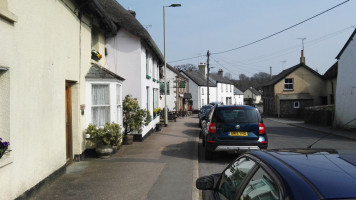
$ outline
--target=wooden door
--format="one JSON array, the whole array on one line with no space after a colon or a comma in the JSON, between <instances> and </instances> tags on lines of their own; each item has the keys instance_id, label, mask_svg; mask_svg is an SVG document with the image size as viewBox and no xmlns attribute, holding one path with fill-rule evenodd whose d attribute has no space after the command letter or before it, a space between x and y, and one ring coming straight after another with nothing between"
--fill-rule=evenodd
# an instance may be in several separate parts
<instances>
[{"instance_id":1,"label":"wooden door","mask_svg":"<svg viewBox=\"0 0 356 200\"><path fill-rule=\"evenodd\" d=\"M67 162L71 162L73 160L72 133L72 97L71 88L72 84L70 82L66 81L65 94L65 100L66 118L66 156Z\"/></svg>"}]
</instances>

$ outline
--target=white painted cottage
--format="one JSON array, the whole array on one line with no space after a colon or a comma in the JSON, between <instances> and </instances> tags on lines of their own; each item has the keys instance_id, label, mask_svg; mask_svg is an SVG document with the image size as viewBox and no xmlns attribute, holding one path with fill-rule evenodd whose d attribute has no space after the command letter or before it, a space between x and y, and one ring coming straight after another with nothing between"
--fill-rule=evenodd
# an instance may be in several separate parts
<instances>
[{"instance_id":1,"label":"white painted cottage","mask_svg":"<svg viewBox=\"0 0 356 200\"><path fill-rule=\"evenodd\" d=\"M115 25L108 19L106 13L98 7L97 0L72 0L50 1L46 0L28 1L22 1L0 0L0 33L2 40L0 46L3 51L0 55L0 137L5 141L9 141L11 152L0 158L0 199L27 199L26 194L31 193L36 186L41 186L46 178L64 173L67 165L75 158L79 159L86 148L84 131L87 121L87 113L91 111L87 102L86 76L92 67L102 69L106 62L105 49L105 35L111 35L116 29ZM117 75L109 78L120 85L123 79ZM92 50L101 55L97 61L92 60ZM102 70L102 75L108 75L108 70ZM95 77L97 81L107 82L99 77Z\"/></svg>"},{"instance_id":2,"label":"white painted cottage","mask_svg":"<svg viewBox=\"0 0 356 200\"><path fill-rule=\"evenodd\" d=\"M125 77L125 81L122 86L122 96L130 95L138 100L140 107L149 111L153 120L148 125L143 128L142 134L142 138L146 137L148 133L152 132L156 125L159 121L159 117L153 117L153 109L158 108L159 104L159 83L163 61L163 57L159 49L149 34L146 30L135 17L135 12L126 10L116 1L100 1L100 3L110 17L119 28L116 35L107 37L106 49L107 65L110 70Z\"/></svg>"},{"instance_id":3,"label":"white painted cottage","mask_svg":"<svg viewBox=\"0 0 356 200\"><path fill-rule=\"evenodd\" d=\"M192 99L192 110L198 110L204 105L208 104L207 101L207 66L204 64L200 65L199 64L199 69L197 72L196 70L192 71L183 71L182 73L188 78L189 82L189 92L191 93ZM218 100L216 99L217 95L216 91L217 91L216 85L210 78L209 85L209 102L214 102Z\"/></svg>"},{"instance_id":4,"label":"white painted cottage","mask_svg":"<svg viewBox=\"0 0 356 200\"><path fill-rule=\"evenodd\" d=\"M166 67L166 73L167 79L166 77L167 87L167 96L166 94L167 103L166 103L169 110L170 111L175 111L182 112L187 111L189 102L190 100L189 88L189 84L188 79L184 76L178 71L171 66L172 65L167 64ZM159 107L164 109L165 105L164 92L164 79L163 77L160 81L160 94Z\"/></svg>"},{"instance_id":5,"label":"white painted cottage","mask_svg":"<svg viewBox=\"0 0 356 200\"><path fill-rule=\"evenodd\" d=\"M233 104L236 105L244 105L244 93L236 87L234 87L234 93Z\"/></svg>"},{"instance_id":6,"label":"white painted cottage","mask_svg":"<svg viewBox=\"0 0 356 200\"><path fill-rule=\"evenodd\" d=\"M225 105L231 105L233 104L234 94L234 86L232 82L223 76L223 71L224 70L220 69L217 74L212 73L210 74L210 78L216 85L216 101L221 102Z\"/></svg>"},{"instance_id":7,"label":"white painted cottage","mask_svg":"<svg viewBox=\"0 0 356 200\"><path fill-rule=\"evenodd\" d=\"M337 126L356 128L356 77L355 79L356 71L356 40L355 42L356 28L336 58L338 61L338 68L336 89L335 106L335 115L334 124Z\"/></svg>"}]
</instances>

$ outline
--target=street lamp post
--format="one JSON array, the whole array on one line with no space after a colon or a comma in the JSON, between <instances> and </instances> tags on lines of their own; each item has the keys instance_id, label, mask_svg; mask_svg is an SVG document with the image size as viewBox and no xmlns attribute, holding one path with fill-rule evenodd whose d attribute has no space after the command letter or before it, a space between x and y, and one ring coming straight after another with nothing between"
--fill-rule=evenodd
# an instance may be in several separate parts
<instances>
[{"instance_id":1,"label":"street lamp post","mask_svg":"<svg viewBox=\"0 0 356 200\"><path fill-rule=\"evenodd\" d=\"M169 6L163 6L163 25L164 43L164 96L165 106L164 122L166 127L168 124L168 118L167 101L166 99L167 95L167 87L166 70L166 45L165 22L165 8L168 7L179 7L182 5L180 4L172 4Z\"/></svg>"}]
</instances>

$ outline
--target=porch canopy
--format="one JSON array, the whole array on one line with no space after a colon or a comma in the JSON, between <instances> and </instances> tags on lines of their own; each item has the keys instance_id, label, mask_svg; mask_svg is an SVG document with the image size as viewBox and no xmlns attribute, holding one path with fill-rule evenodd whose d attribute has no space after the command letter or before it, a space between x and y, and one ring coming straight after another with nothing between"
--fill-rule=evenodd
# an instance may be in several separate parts
<instances>
[{"instance_id":1,"label":"porch canopy","mask_svg":"<svg viewBox=\"0 0 356 200\"><path fill-rule=\"evenodd\" d=\"M313 99L311 95L308 93L302 93L298 94L278 94L277 96L279 100L306 100Z\"/></svg>"}]
</instances>

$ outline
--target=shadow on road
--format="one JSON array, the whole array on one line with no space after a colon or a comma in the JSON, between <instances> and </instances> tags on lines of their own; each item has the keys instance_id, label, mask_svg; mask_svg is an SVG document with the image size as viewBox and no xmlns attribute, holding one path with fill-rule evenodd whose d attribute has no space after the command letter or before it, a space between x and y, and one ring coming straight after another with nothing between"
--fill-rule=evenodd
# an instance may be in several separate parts
<instances>
[{"instance_id":1,"label":"shadow on road","mask_svg":"<svg viewBox=\"0 0 356 200\"><path fill-rule=\"evenodd\" d=\"M188 127L199 128L199 127L197 122L187 122L183 124Z\"/></svg>"},{"instance_id":2,"label":"shadow on road","mask_svg":"<svg viewBox=\"0 0 356 200\"><path fill-rule=\"evenodd\" d=\"M172 157L189 159L194 160L194 155L195 145L197 145L199 144L194 141L186 141L188 142L183 142L178 144L174 144L166 146L162 151L162 154L168 156Z\"/></svg>"}]
</instances>

